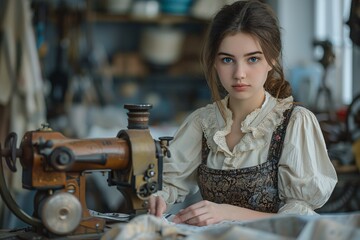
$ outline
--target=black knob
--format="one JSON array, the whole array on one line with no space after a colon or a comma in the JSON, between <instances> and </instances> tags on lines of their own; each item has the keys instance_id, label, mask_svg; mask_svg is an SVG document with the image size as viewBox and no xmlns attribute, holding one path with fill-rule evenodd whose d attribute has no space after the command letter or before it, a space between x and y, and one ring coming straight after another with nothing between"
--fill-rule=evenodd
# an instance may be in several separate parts
<instances>
[{"instance_id":1,"label":"black knob","mask_svg":"<svg viewBox=\"0 0 360 240\"><path fill-rule=\"evenodd\" d=\"M170 141L173 140L173 137L167 136L163 136L165 137L159 137L159 139L161 143L161 145L162 145L166 144L164 145L169 146Z\"/></svg>"},{"instance_id":2,"label":"black knob","mask_svg":"<svg viewBox=\"0 0 360 240\"><path fill-rule=\"evenodd\" d=\"M53 150L48 159L49 159L49 164L58 170L63 171L70 168L71 165L75 162L75 158L73 152L69 149L65 147L58 147Z\"/></svg>"},{"instance_id":3,"label":"black knob","mask_svg":"<svg viewBox=\"0 0 360 240\"><path fill-rule=\"evenodd\" d=\"M52 148L54 144L52 140L46 140L46 141L42 138L40 138L39 141L38 146L40 151L48 148Z\"/></svg>"},{"instance_id":4,"label":"black knob","mask_svg":"<svg viewBox=\"0 0 360 240\"><path fill-rule=\"evenodd\" d=\"M8 166L11 171L15 172L17 171L16 164L16 159L18 156L17 151L18 153L18 149L16 148L17 142L17 134L13 132L12 132L6 137L5 142L5 149L4 149L0 151L2 156L4 156L5 159ZM6 153L7 151L7 155Z\"/></svg>"},{"instance_id":5,"label":"black knob","mask_svg":"<svg viewBox=\"0 0 360 240\"><path fill-rule=\"evenodd\" d=\"M168 147L171 140L173 140L173 137L167 136L163 136L165 137L159 137L161 147L163 151L164 155L165 155L169 158L171 157L171 153Z\"/></svg>"}]
</instances>

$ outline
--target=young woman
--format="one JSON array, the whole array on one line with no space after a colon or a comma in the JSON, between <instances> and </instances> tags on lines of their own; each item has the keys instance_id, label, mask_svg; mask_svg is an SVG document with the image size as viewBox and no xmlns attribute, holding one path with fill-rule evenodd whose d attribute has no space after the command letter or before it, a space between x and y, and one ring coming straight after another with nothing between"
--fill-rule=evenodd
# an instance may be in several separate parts
<instances>
[{"instance_id":1,"label":"young woman","mask_svg":"<svg viewBox=\"0 0 360 240\"><path fill-rule=\"evenodd\" d=\"M314 209L321 207L329 198L337 181L336 173L328 157L322 133L316 118L309 110L294 104L289 83L285 80L281 63L281 41L278 21L274 14L266 4L254 0L249 1L239 1L223 7L214 18L210 26L202 57L206 77L213 96L214 103L194 111L179 128L170 146L172 157L164 160L164 189L149 199L149 212L160 217L171 204L183 201L186 196L200 190L203 200L180 211L174 218L174 223L184 223L201 226L217 223L223 220L247 220L268 217L274 214L315 214Z\"/></svg>"}]
</instances>

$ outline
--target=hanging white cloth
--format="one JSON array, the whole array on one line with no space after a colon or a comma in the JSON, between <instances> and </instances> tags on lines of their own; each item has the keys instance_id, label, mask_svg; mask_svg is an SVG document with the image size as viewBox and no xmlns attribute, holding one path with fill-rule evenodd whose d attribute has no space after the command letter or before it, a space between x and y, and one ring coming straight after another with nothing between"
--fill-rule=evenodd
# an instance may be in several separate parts
<instances>
[{"instance_id":1,"label":"hanging white cloth","mask_svg":"<svg viewBox=\"0 0 360 240\"><path fill-rule=\"evenodd\" d=\"M1 70L0 84L7 87L1 88L0 92L0 96L3 96L0 103L5 105L10 101L12 101L11 128L10 130L17 132L21 137L26 130L33 130L40 127L41 123L45 122L45 103L43 89L43 83L40 66L39 57L37 52L34 32L32 24L32 14L29 0L7 1L7 8L5 18L3 24L4 35L3 48L1 51L1 59L6 60L0 62ZM6 54L6 46L8 52L10 54ZM8 55L8 62L6 59L6 55ZM17 56L19 60L17 65Z\"/></svg>"},{"instance_id":2,"label":"hanging white cloth","mask_svg":"<svg viewBox=\"0 0 360 240\"><path fill-rule=\"evenodd\" d=\"M46 115L45 102L39 57L37 51L34 30L32 24L32 14L30 4L30 0L6 0L3 6L6 7L1 25L0 58L0 104L6 106L10 106L10 127L9 132L16 132L20 141L26 131L39 129L42 123L46 122ZM16 196L23 192L21 180L22 169L18 160L17 165L18 171L9 175L8 183L11 190Z\"/></svg>"}]
</instances>

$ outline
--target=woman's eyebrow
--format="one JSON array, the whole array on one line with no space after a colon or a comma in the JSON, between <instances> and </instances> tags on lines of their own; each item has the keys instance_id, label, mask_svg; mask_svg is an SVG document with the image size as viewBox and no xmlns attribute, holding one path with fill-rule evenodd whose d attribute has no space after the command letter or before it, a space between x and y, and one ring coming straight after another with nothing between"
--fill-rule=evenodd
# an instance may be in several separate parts
<instances>
[{"instance_id":1,"label":"woman's eyebrow","mask_svg":"<svg viewBox=\"0 0 360 240\"><path fill-rule=\"evenodd\" d=\"M223 55L227 56L234 57L234 55L228 53L222 52L220 52L216 55Z\"/></svg>"},{"instance_id":2,"label":"woman's eyebrow","mask_svg":"<svg viewBox=\"0 0 360 240\"><path fill-rule=\"evenodd\" d=\"M251 52L244 55L245 56L249 56L259 54L263 54L263 52L259 51L253 51L255 52Z\"/></svg>"},{"instance_id":3,"label":"woman's eyebrow","mask_svg":"<svg viewBox=\"0 0 360 240\"><path fill-rule=\"evenodd\" d=\"M258 54L263 54L263 52L259 51L253 51L255 52L250 52L245 54L244 56L247 57L245 56L250 56ZM223 55L231 57L235 57L234 55L224 52L219 52L218 55Z\"/></svg>"}]
</instances>

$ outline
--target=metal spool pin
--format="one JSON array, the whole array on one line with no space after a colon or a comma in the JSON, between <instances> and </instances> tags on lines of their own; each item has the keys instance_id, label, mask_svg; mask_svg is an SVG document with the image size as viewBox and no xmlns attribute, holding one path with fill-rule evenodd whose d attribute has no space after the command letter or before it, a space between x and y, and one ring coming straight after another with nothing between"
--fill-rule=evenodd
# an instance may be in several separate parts
<instances>
[{"instance_id":1,"label":"metal spool pin","mask_svg":"<svg viewBox=\"0 0 360 240\"><path fill-rule=\"evenodd\" d=\"M130 111L127 113L128 117L128 129L148 129L149 117L150 114L149 111L152 107L152 105L148 104L126 104L125 103L124 108Z\"/></svg>"}]
</instances>

